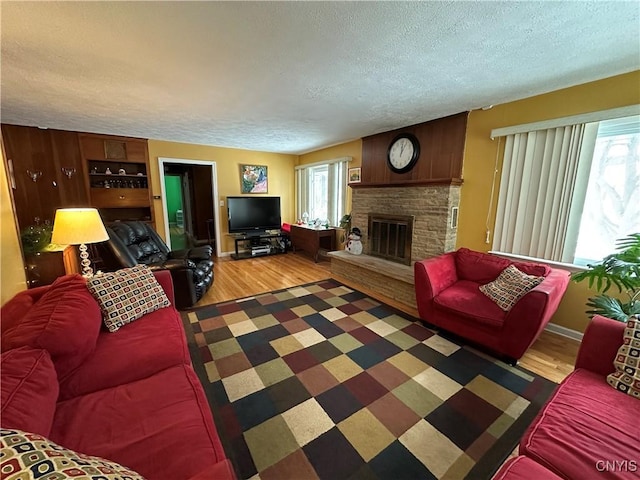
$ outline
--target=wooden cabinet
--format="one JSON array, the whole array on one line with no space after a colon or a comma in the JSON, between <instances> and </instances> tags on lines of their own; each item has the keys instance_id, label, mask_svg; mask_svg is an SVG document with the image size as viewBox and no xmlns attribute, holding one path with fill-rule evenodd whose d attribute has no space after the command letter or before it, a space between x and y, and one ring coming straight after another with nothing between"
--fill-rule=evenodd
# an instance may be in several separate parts
<instances>
[{"instance_id":1,"label":"wooden cabinet","mask_svg":"<svg viewBox=\"0 0 640 480\"><path fill-rule=\"evenodd\" d=\"M322 250L327 251L335 250L336 240L336 231L332 228L327 229L323 228L319 229L296 225L291 225L290 237L292 245L294 251L298 250L302 250L311 255L316 263Z\"/></svg>"},{"instance_id":2,"label":"wooden cabinet","mask_svg":"<svg viewBox=\"0 0 640 480\"><path fill-rule=\"evenodd\" d=\"M148 173L149 167L147 141L142 139L91 134L79 134L80 151L86 165L87 177L87 184L91 205L98 208L104 221L108 223L120 220L132 220L153 221L153 207L149 187Z\"/></svg>"},{"instance_id":3,"label":"wooden cabinet","mask_svg":"<svg viewBox=\"0 0 640 480\"><path fill-rule=\"evenodd\" d=\"M77 133L73 132L3 124L2 129L2 140L4 145L10 184L14 200L16 217L20 231L35 223L53 222L56 209L61 208L90 206L85 181L85 170L79 147Z\"/></svg>"}]
</instances>

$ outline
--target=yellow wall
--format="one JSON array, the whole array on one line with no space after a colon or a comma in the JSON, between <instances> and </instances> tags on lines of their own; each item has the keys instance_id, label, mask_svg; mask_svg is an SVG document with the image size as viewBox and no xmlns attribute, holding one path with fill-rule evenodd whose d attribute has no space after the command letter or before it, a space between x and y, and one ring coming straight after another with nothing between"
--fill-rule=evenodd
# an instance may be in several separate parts
<instances>
[{"instance_id":1,"label":"yellow wall","mask_svg":"<svg viewBox=\"0 0 640 480\"><path fill-rule=\"evenodd\" d=\"M489 139L492 129L631 105L640 104L640 70L631 73L617 76L493 107L489 110L472 111L468 119L463 170L464 182L461 191L457 245L488 252L490 244L485 243L486 219L489 208L491 188L498 141ZM587 289L586 284L571 283L557 312L551 321L556 324L583 332L589 319L584 313L586 299L596 293ZM489 217L489 229L493 235L497 197L501 172L498 170L493 204ZM505 145L501 144L501 154Z\"/></svg>"},{"instance_id":2,"label":"yellow wall","mask_svg":"<svg viewBox=\"0 0 640 480\"><path fill-rule=\"evenodd\" d=\"M14 217L4 160L4 154L0 147L0 269L0 304L4 304L18 292L26 289L26 280L18 234Z\"/></svg>"},{"instance_id":3,"label":"yellow wall","mask_svg":"<svg viewBox=\"0 0 640 480\"><path fill-rule=\"evenodd\" d=\"M209 146L154 140L149 140L148 145L150 161L152 195L161 195L158 157L194 160L204 160L216 163L218 191L219 200L225 200L225 207L218 206L216 211L219 216L219 221L221 240L221 252L231 252L234 248L234 242L228 235L226 196L240 195L240 164L266 165L268 169L268 191L267 196L281 196L282 222L292 222L295 214L294 166L299 158L295 155L279 154ZM154 200L156 230L164 237L165 227L164 223L163 204L162 200Z\"/></svg>"},{"instance_id":4,"label":"yellow wall","mask_svg":"<svg viewBox=\"0 0 640 480\"><path fill-rule=\"evenodd\" d=\"M349 168L360 167L362 164L362 140L358 139L353 141L304 154L299 157L299 165L325 161L345 157L352 157L352 160L349 164ZM351 188L347 188L347 214L351 209Z\"/></svg>"}]
</instances>

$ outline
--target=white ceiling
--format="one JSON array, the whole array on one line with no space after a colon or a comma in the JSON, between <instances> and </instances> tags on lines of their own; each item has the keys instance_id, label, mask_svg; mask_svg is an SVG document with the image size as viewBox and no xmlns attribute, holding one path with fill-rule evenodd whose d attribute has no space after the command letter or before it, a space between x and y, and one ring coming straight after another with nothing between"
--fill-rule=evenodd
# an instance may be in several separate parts
<instances>
[{"instance_id":1,"label":"white ceiling","mask_svg":"<svg viewBox=\"0 0 640 480\"><path fill-rule=\"evenodd\" d=\"M640 1L635 1L343 2L1 2L1 121L7 123L113 134L284 153L300 153L472 109L505 102L640 69Z\"/></svg>"}]
</instances>

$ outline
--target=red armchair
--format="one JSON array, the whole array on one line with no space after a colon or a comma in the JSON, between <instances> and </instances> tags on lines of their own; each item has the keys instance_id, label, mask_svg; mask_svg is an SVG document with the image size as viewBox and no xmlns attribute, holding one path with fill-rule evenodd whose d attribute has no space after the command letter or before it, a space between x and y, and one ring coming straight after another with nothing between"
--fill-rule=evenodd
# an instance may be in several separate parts
<instances>
[{"instance_id":1,"label":"red armchair","mask_svg":"<svg viewBox=\"0 0 640 480\"><path fill-rule=\"evenodd\" d=\"M462 248L457 251L414 263L416 299L420 318L427 323L434 325L484 347L514 363L518 360L537 338L556 310L570 280L569 272L534 263L516 262L492 255ZM506 312L479 290L480 286L496 279L508 265L513 265L525 274L545 277L543 281L520 298L510 310Z\"/></svg>"}]
</instances>

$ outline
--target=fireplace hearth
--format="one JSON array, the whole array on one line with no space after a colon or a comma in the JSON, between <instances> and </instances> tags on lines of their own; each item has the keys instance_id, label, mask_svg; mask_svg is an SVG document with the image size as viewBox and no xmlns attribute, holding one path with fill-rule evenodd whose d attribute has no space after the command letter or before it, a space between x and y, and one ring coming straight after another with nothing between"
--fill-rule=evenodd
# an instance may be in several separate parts
<instances>
[{"instance_id":1,"label":"fireplace hearth","mask_svg":"<svg viewBox=\"0 0 640 480\"><path fill-rule=\"evenodd\" d=\"M413 234L413 229L414 215L394 215L375 213L368 214L368 235L369 255L375 256L406 265L411 265L411 250Z\"/></svg>"}]
</instances>

